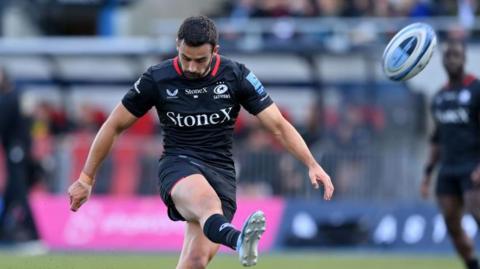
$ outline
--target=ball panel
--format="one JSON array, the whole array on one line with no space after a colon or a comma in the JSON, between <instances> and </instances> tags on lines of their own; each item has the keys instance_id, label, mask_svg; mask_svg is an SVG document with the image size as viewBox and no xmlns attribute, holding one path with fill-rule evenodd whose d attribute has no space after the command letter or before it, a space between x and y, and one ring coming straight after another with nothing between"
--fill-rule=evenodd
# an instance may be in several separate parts
<instances>
[{"instance_id":1,"label":"ball panel","mask_svg":"<svg viewBox=\"0 0 480 269\"><path fill-rule=\"evenodd\" d=\"M433 37L427 38L427 43L424 47L424 49L420 55L418 57L415 63L410 67L409 66L410 71L405 73L407 74L400 80L406 80L411 78L416 75L424 69L430 60L433 54L434 49L436 46L436 39L433 35Z\"/></svg>"},{"instance_id":2,"label":"ball panel","mask_svg":"<svg viewBox=\"0 0 480 269\"><path fill-rule=\"evenodd\" d=\"M417 38L416 38L412 36L404 40L399 46L395 48L390 56L387 60L387 68L390 70L396 70L400 68L407 60L410 55L411 55L417 44Z\"/></svg>"}]
</instances>

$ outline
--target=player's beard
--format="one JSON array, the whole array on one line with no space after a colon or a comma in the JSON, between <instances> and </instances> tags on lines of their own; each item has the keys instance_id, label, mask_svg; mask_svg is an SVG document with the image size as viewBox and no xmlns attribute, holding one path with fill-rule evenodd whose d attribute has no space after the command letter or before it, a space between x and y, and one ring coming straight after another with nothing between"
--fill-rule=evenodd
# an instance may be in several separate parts
<instances>
[{"instance_id":1,"label":"player's beard","mask_svg":"<svg viewBox=\"0 0 480 269\"><path fill-rule=\"evenodd\" d=\"M210 72L212 63L214 58L212 54L212 56L211 59L207 66L207 67L203 73L197 73L185 71L183 71L184 76L188 79L195 80L195 79L199 79L204 77Z\"/></svg>"},{"instance_id":2,"label":"player's beard","mask_svg":"<svg viewBox=\"0 0 480 269\"><path fill-rule=\"evenodd\" d=\"M187 79L193 79L191 80L202 78L204 75L200 73L194 73L186 71L185 70L184 75Z\"/></svg>"}]
</instances>

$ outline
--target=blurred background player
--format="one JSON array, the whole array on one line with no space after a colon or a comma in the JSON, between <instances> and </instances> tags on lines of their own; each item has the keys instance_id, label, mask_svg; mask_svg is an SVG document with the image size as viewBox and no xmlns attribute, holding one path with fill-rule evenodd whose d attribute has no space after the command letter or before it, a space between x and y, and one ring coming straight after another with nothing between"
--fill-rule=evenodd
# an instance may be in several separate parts
<instances>
[{"instance_id":1,"label":"blurred background player","mask_svg":"<svg viewBox=\"0 0 480 269\"><path fill-rule=\"evenodd\" d=\"M28 122L21 112L19 94L14 88L4 68L0 68L0 138L3 149L6 171L6 183L3 195L3 209L0 214L0 240L9 243L33 240L39 239L35 226L32 214L28 201L29 184L31 163L31 140Z\"/></svg>"},{"instance_id":2,"label":"blurred background player","mask_svg":"<svg viewBox=\"0 0 480 269\"><path fill-rule=\"evenodd\" d=\"M178 56L151 67L142 75L111 114L96 136L81 175L69 188L71 210L76 211L89 198L99 166L109 152L115 138L148 112L152 107L156 108L164 133L165 152L159 162L159 183L161 196L168 209L170 220L187 222L184 244L177 268L205 268L218 250L221 244L238 251L242 266L256 265L258 241L265 230L265 215L260 211L253 213L245 222L241 231L235 229L231 223L236 210L236 180L234 163L232 158L233 128L241 106L257 117L264 127L270 131L286 149L301 161L308 169L310 180L314 188L325 187L324 198L329 201L333 193L333 186L329 177L316 161L302 138L295 129L282 115L254 74L243 65L219 55L218 35L214 21L204 16L186 18L178 30L177 41Z\"/></svg>"},{"instance_id":3,"label":"blurred background player","mask_svg":"<svg viewBox=\"0 0 480 269\"><path fill-rule=\"evenodd\" d=\"M421 186L421 193L424 198L428 198L433 169L438 165L439 169L435 192L439 206L446 222L447 230L458 253L465 263L468 269L478 269L479 265L475 253L474 244L462 227L462 218L465 211L472 214L477 223L480 223L480 92L480 83L477 78L465 72L466 52L466 46L464 42L459 40L448 40L443 55L443 64L448 76L449 82L432 98L432 114L435 124L435 129L430 142L430 154L426 165L424 179Z\"/></svg>"}]
</instances>

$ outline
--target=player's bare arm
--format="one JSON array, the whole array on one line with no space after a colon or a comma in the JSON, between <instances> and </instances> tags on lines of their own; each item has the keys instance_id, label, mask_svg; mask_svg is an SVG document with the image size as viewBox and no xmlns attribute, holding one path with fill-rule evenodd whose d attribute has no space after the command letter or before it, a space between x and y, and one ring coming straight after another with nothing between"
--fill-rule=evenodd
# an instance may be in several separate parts
<instances>
[{"instance_id":1,"label":"player's bare arm","mask_svg":"<svg viewBox=\"0 0 480 269\"><path fill-rule=\"evenodd\" d=\"M427 199L430 195L430 187L432 179L432 173L440 158L440 152L439 145L436 143L431 143L430 146L428 158L427 162L424 169L424 174L422 182L421 181L420 192L422 198Z\"/></svg>"},{"instance_id":2,"label":"player's bare arm","mask_svg":"<svg viewBox=\"0 0 480 269\"><path fill-rule=\"evenodd\" d=\"M91 191L95 181L95 176L100 165L109 153L113 143L120 133L131 126L138 118L133 115L120 103L112 112L100 129L97 134L90 149L85 165L78 179L69 187L68 192L70 199L70 207L73 212L77 211L81 205L87 201L91 193Z\"/></svg>"},{"instance_id":3,"label":"player's bare arm","mask_svg":"<svg viewBox=\"0 0 480 269\"><path fill-rule=\"evenodd\" d=\"M282 144L285 148L308 167L310 180L314 188L319 188L319 183L323 184L325 189L324 196L324 200L330 200L334 191L334 187L329 176L322 168L314 158L300 134L296 130L282 115L276 105L272 104L257 115L257 117L261 122Z\"/></svg>"}]
</instances>

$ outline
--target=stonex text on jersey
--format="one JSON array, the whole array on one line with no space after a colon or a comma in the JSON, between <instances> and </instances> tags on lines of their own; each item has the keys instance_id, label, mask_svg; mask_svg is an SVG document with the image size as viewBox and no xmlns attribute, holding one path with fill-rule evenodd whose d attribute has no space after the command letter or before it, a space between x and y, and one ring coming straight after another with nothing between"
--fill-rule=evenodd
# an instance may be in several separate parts
<instances>
[{"instance_id":1,"label":"stonex text on jersey","mask_svg":"<svg viewBox=\"0 0 480 269\"><path fill-rule=\"evenodd\" d=\"M181 113L177 113L172 111L166 113L167 117L176 125L180 127L184 127L203 126L220 124L226 121L232 120L230 114L232 107L220 109L220 113L216 113L191 115L182 115Z\"/></svg>"},{"instance_id":2,"label":"stonex text on jersey","mask_svg":"<svg viewBox=\"0 0 480 269\"><path fill-rule=\"evenodd\" d=\"M156 110L162 127L164 140L164 155L184 155L191 156L206 162L233 168L232 151L234 125L241 106L250 113L256 115L273 103L259 79L243 65L222 56L215 55L210 73L205 77L193 80L186 79L183 74L178 62L178 58L167 60L155 66L150 67L140 78L127 93L122 100L122 104L135 116L141 117L154 106Z\"/></svg>"}]
</instances>

